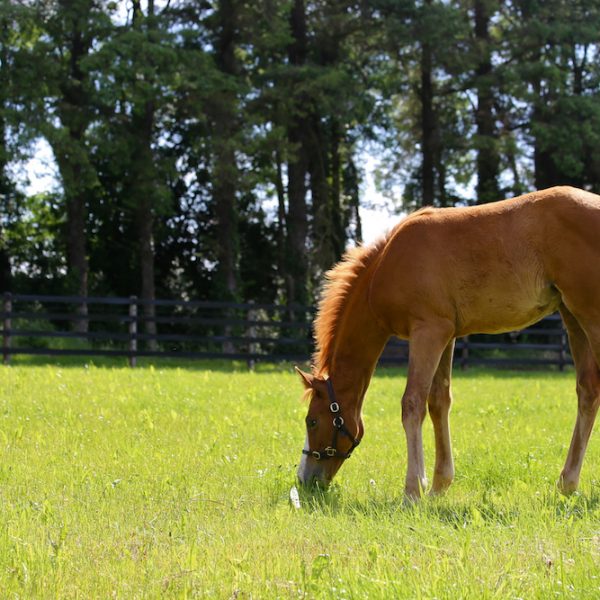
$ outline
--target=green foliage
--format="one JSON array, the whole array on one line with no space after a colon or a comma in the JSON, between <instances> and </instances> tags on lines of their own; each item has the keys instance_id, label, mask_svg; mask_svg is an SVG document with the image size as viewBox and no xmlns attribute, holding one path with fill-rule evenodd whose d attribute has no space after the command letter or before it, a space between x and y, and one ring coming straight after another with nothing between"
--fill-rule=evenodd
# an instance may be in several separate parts
<instances>
[{"instance_id":1,"label":"green foliage","mask_svg":"<svg viewBox=\"0 0 600 600\"><path fill-rule=\"evenodd\" d=\"M26 597L193 597L429 598L594 597L598 595L600 500L597 475L600 453L597 436L592 436L582 475L582 493L565 499L553 487L566 453L576 410L573 374L478 371L455 374L452 422L457 476L444 498L426 498L419 505L405 505L402 492L406 454L398 398L405 382L403 372L381 369L373 380L364 407L365 441L341 470L331 491L300 492L301 509L295 510L288 501L304 437L305 405L299 401L301 389L291 368L262 365L254 372L230 365L165 363L131 370L106 361L100 365L15 366L0 368L0 435L3 508L1 515L0 586L6 595ZM430 475L433 453L432 430L427 420L424 435Z\"/></svg>"},{"instance_id":2,"label":"green foliage","mask_svg":"<svg viewBox=\"0 0 600 600\"><path fill-rule=\"evenodd\" d=\"M378 158L377 184L402 210L413 210L426 200L440 206L475 202L471 190L507 196L563 182L600 191L598 63L600 12L594 2L477 1L402 0L361 3L336 0L234 2L230 0L128 4L102 0L50 0L46 2L0 2L0 194L0 259L1 285L17 291L34 287L61 288L67 269L68 290L89 266L88 293L139 295L142 272L155 282L156 294L216 298L308 300L326 270L352 241L360 241L361 169L367 152ZM26 236L18 201L12 164L26 157L33 140L43 137L52 147L63 189L52 208L64 227L49 227L44 234L56 258L22 278L28 264L43 262L51 250L34 253L40 242ZM488 19L483 32L475 26L478 13ZM479 186L478 175L490 180Z\"/></svg>"},{"instance_id":3,"label":"green foliage","mask_svg":"<svg viewBox=\"0 0 600 600\"><path fill-rule=\"evenodd\" d=\"M7 253L10 259L15 287L25 292L61 293L65 291L62 287L64 276L64 248L61 243L61 230L64 224L60 198L50 193L26 197L18 196L9 204L4 225L5 245ZM37 288L36 282L45 284L43 288Z\"/></svg>"}]
</instances>

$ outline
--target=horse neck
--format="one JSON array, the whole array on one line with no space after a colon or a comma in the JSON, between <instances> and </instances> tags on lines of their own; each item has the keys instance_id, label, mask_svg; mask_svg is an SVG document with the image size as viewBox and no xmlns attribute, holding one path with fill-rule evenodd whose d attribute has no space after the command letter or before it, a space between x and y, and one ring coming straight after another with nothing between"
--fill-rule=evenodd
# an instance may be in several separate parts
<instances>
[{"instance_id":1,"label":"horse neck","mask_svg":"<svg viewBox=\"0 0 600 600\"><path fill-rule=\"evenodd\" d=\"M384 330L375 317L369 305L368 298L368 287L365 282L351 297L337 327L336 336L336 341L330 364L329 374L339 397L343 398L346 410L354 409L359 417L363 399L380 355L389 337L389 333Z\"/></svg>"}]
</instances>

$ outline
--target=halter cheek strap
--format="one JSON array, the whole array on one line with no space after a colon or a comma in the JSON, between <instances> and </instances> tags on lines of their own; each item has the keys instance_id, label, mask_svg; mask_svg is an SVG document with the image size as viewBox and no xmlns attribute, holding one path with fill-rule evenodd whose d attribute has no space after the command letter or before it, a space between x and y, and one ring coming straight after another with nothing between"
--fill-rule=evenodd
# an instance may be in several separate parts
<instances>
[{"instance_id":1,"label":"halter cheek strap","mask_svg":"<svg viewBox=\"0 0 600 600\"><path fill-rule=\"evenodd\" d=\"M339 414L340 407L336 400L332 382L329 378L326 381L329 399L330 403L329 407L330 411L333 415L333 422L334 430L331 445L322 450L302 450L303 454L310 456L316 460L324 460L332 458L348 459L351 455L354 449L359 445L360 441L352 435L345 425L344 418ZM337 440L340 433L349 438L352 442L352 446L346 453L342 452L337 449Z\"/></svg>"}]
</instances>

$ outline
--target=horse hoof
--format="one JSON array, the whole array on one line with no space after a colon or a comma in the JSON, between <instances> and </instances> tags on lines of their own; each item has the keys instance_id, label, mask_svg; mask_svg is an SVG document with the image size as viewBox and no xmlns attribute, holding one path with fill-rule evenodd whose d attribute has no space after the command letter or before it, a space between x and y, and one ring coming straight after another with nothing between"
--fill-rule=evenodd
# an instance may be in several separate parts
<instances>
[{"instance_id":1,"label":"horse hoof","mask_svg":"<svg viewBox=\"0 0 600 600\"><path fill-rule=\"evenodd\" d=\"M444 495L447 491L450 484L445 485L441 486L435 486L434 484L429 492L429 496L433 497L440 496Z\"/></svg>"},{"instance_id":2,"label":"horse hoof","mask_svg":"<svg viewBox=\"0 0 600 600\"><path fill-rule=\"evenodd\" d=\"M434 477L432 487L428 495L434 496L443 494L447 491L451 484L455 475L453 474L447 475L435 474Z\"/></svg>"},{"instance_id":3,"label":"horse hoof","mask_svg":"<svg viewBox=\"0 0 600 600\"><path fill-rule=\"evenodd\" d=\"M419 503L421 499L421 495L419 494L410 493L406 491L405 492L403 501L403 505L406 507L410 507L415 505Z\"/></svg>"},{"instance_id":4,"label":"horse hoof","mask_svg":"<svg viewBox=\"0 0 600 600\"><path fill-rule=\"evenodd\" d=\"M422 498L424 494L428 484L427 479L425 479L418 483L416 487L414 486L406 486L404 491L406 502L410 503L418 502Z\"/></svg>"},{"instance_id":5,"label":"horse hoof","mask_svg":"<svg viewBox=\"0 0 600 600\"><path fill-rule=\"evenodd\" d=\"M560 493L567 496L572 494L577 491L578 485L578 481L570 481L566 480L561 477L557 483L557 487Z\"/></svg>"}]
</instances>

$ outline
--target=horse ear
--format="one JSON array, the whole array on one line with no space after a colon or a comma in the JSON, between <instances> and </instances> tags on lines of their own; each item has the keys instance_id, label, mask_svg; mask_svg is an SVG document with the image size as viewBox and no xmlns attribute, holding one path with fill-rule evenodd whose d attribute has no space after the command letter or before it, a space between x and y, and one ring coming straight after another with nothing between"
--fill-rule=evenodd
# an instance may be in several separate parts
<instances>
[{"instance_id":1,"label":"horse ear","mask_svg":"<svg viewBox=\"0 0 600 600\"><path fill-rule=\"evenodd\" d=\"M314 377L310 374L306 373L301 370L296 366L294 368L297 373L301 379L303 384L306 389L312 389L314 386Z\"/></svg>"}]
</instances>

